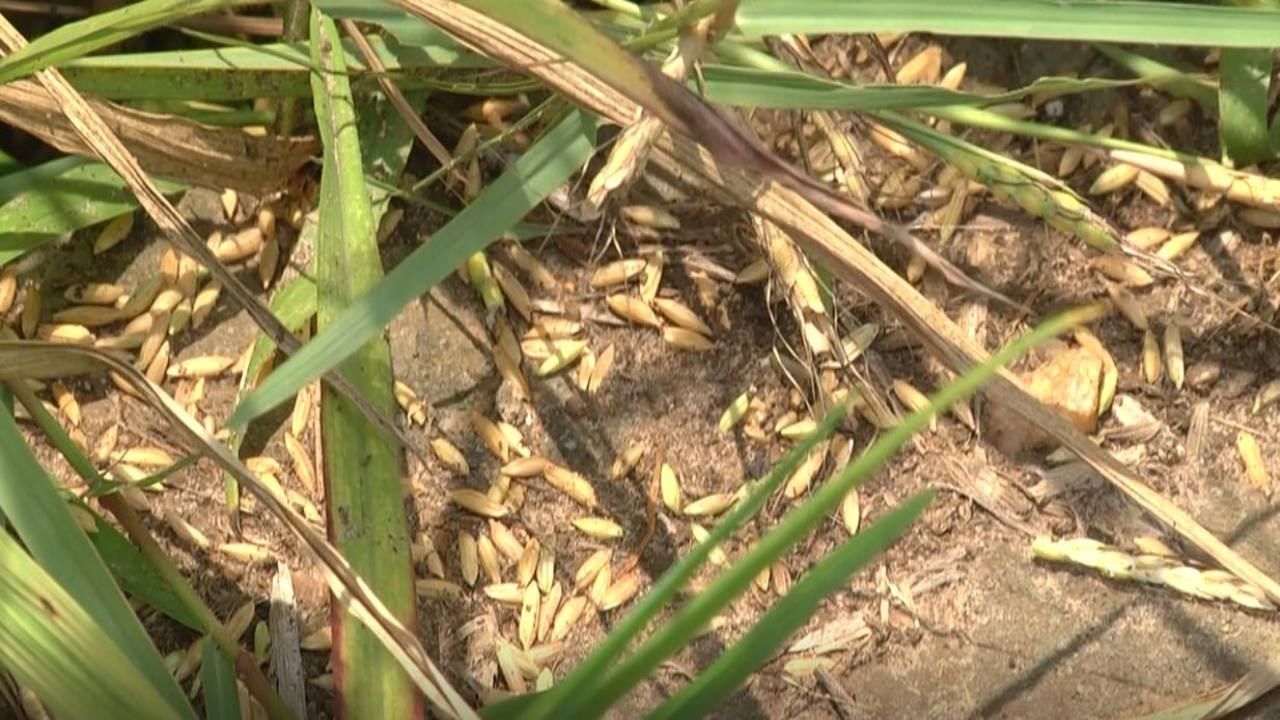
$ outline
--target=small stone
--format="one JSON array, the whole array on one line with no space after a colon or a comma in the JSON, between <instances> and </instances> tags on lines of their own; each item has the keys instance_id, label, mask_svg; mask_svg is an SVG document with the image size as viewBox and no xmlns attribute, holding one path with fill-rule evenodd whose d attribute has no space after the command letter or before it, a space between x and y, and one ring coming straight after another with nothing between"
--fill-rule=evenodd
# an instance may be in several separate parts
<instances>
[{"instance_id":1,"label":"small stone","mask_svg":"<svg viewBox=\"0 0 1280 720\"><path fill-rule=\"evenodd\" d=\"M1186 370L1186 381L1189 387L1200 389L1206 388L1218 380L1222 372L1221 364L1216 361L1210 360L1196 363Z\"/></svg>"},{"instance_id":2,"label":"small stone","mask_svg":"<svg viewBox=\"0 0 1280 720\"><path fill-rule=\"evenodd\" d=\"M1021 376L1020 380L1029 393L1056 411L1082 432L1091 434L1096 430L1098 419L1098 406L1104 367L1101 359L1095 354L1083 348L1073 348L1058 353L1046 363L1034 370ZM1049 445L1052 439L1006 408L995 403L988 403L986 409L986 424L990 440L1003 452L1010 455L1017 455Z\"/></svg>"}]
</instances>

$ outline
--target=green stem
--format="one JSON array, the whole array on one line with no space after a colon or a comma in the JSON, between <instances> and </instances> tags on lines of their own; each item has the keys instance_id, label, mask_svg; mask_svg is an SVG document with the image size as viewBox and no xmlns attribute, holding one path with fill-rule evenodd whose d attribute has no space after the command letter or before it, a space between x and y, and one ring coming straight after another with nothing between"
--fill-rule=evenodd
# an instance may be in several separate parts
<instances>
[{"instance_id":1,"label":"green stem","mask_svg":"<svg viewBox=\"0 0 1280 720\"><path fill-rule=\"evenodd\" d=\"M284 11L282 41L287 42L297 41L305 37L310 8L307 0L287 0ZM277 118L276 132L279 136L288 137L292 135L298 124L298 119L300 115L299 104L297 98L286 98L281 102Z\"/></svg>"}]
</instances>

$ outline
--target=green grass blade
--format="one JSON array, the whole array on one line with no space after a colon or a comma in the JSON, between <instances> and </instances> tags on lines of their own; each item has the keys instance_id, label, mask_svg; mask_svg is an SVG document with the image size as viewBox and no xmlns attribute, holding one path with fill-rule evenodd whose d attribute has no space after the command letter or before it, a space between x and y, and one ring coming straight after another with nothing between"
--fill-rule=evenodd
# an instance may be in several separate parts
<instances>
[{"instance_id":1,"label":"green grass blade","mask_svg":"<svg viewBox=\"0 0 1280 720\"><path fill-rule=\"evenodd\" d=\"M105 164L75 159L62 158L37 167L14 173L0 180L0 198L4 199L0 209L0 266L35 247L57 239L68 233L103 222L137 209L137 201L118 176ZM184 190L184 185L157 179L157 186L163 194L172 196Z\"/></svg>"},{"instance_id":2,"label":"green grass blade","mask_svg":"<svg viewBox=\"0 0 1280 720\"><path fill-rule=\"evenodd\" d=\"M113 526L95 514L96 531L87 536L120 586L127 594L145 603L197 633L205 630L199 619L191 612L153 569L129 540Z\"/></svg>"},{"instance_id":3,"label":"green grass blade","mask_svg":"<svg viewBox=\"0 0 1280 720\"><path fill-rule=\"evenodd\" d=\"M109 12L94 14L56 29L30 42L28 46L0 59L0 84L4 84L46 68L86 55L97 49L118 43L152 28L164 25L180 18L240 5L254 4L256 0L143 0Z\"/></svg>"},{"instance_id":4,"label":"green grass blade","mask_svg":"<svg viewBox=\"0 0 1280 720\"><path fill-rule=\"evenodd\" d=\"M396 448L347 399L326 386L322 388L321 425L329 534L334 544L396 618L408 628L415 627L416 606L408 530ZM365 174L392 159L371 155L363 161L356 112L334 21L313 9L310 26L313 63L332 72L312 76L315 111L325 150L316 241L317 324L321 333L331 329L350 303L379 282L382 272ZM352 615L344 614L336 620L334 661L339 715L397 718L417 717L422 711L417 689L379 639ZM343 364L343 375L386 417L394 412L390 352L385 338L379 336L357 345Z\"/></svg>"},{"instance_id":5,"label":"green grass blade","mask_svg":"<svg viewBox=\"0 0 1280 720\"><path fill-rule=\"evenodd\" d=\"M277 291L269 305L270 310L289 332L296 332L315 315L317 302L315 284L307 272L293 278ZM267 362L276 350L276 343L260 332L250 353L250 358L237 390L237 406L252 389ZM224 473L224 489L226 506L233 511L233 522L238 522L239 494L239 482L229 473ZM243 428L231 428L226 444L231 452L238 454L244 435ZM314 246L314 223L308 221L304 227L300 241Z\"/></svg>"},{"instance_id":6,"label":"green grass blade","mask_svg":"<svg viewBox=\"0 0 1280 720\"><path fill-rule=\"evenodd\" d=\"M1280 36L1280 17L1266 10L1169 2L1113 2L1106 0L989 0L979 3L959 3L952 0L814 0L743 0L737 15L737 28L747 40L758 40L767 35L802 34L924 32L937 34L1017 38L1023 40L1075 40L1197 46L1271 48Z\"/></svg>"},{"instance_id":7,"label":"green grass blade","mask_svg":"<svg viewBox=\"0 0 1280 720\"><path fill-rule=\"evenodd\" d=\"M0 664L38 695L58 717L152 718L160 720L176 717L195 718L194 711L179 692L175 706L163 686L157 685L149 674L135 663L138 659L119 646L109 634L112 629L99 622L8 534L0 531ZM177 690L177 684L166 676L167 684Z\"/></svg>"},{"instance_id":8,"label":"green grass blade","mask_svg":"<svg viewBox=\"0 0 1280 720\"><path fill-rule=\"evenodd\" d=\"M717 577L712 584L693 598L628 658L615 662L613 671L571 694L558 687L524 716L534 720L563 717L598 717L660 664L691 641L714 616L749 588L755 577L825 519L853 487L879 470L912 435L927 426L930 417L943 412L953 403L972 394L1000 368L1041 342L1080 324L1101 317L1102 308L1098 306L1063 313L1006 346L987 361L956 379L933 397L928 407L907 417L834 478L822 485L807 501L790 512L747 553Z\"/></svg>"},{"instance_id":9,"label":"green grass blade","mask_svg":"<svg viewBox=\"0 0 1280 720\"><path fill-rule=\"evenodd\" d=\"M596 647L553 691L557 698L572 697L604 675L631 641L640 634L679 593L707 561L715 548L729 538L748 520L762 509L767 501L795 470L817 444L832 434L844 416L844 407L828 414L814 431L804 438L751 490L746 499L738 503L712 528L706 540L696 546L665 573L662 577ZM484 707L483 714L487 720L521 717L556 717L547 713L550 704L539 705L539 711L526 716L508 713L514 706L500 705ZM556 698L549 698L547 703L557 702Z\"/></svg>"},{"instance_id":10,"label":"green grass blade","mask_svg":"<svg viewBox=\"0 0 1280 720\"><path fill-rule=\"evenodd\" d=\"M1129 50L1105 43L1095 43L1094 48L1138 77L1144 79L1153 86L1180 97L1186 97L1194 100L1204 108L1211 111L1216 110L1218 102L1216 84L1208 80L1195 77L1176 68L1161 63Z\"/></svg>"},{"instance_id":11,"label":"green grass blade","mask_svg":"<svg viewBox=\"0 0 1280 720\"><path fill-rule=\"evenodd\" d=\"M499 237L580 168L594 149L597 120L576 110L561 120L451 221L387 275L374 289L353 302L344 315L278 369L239 407L228 422L238 427L291 397L298 389L348 357L355 348L374 337L407 305L462 265L469 256Z\"/></svg>"},{"instance_id":12,"label":"green grass blade","mask_svg":"<svg viewBox=\"0 0 1280 720\"><path fill-rule=\"evenodd\" d=\"M66 156L29 168L16 167L0 178L0 206L20 196L35 184L47 181L80 166L92 164L92 160L79 156Z\"/></svg>"},{"instance_id":13,"label":"green grass blade","mask_svg":"<svg viewBox=\"0 0 1280 720\"><path fill-rule=\"evenodd\" d=\"M79 499L64 491L59 494L93 516L96 528L86 536L123 590L131 596L143 601L177 621L198 632L202 632L206 629L203 623L166 583L131 542L122 534ZM31 393L24 401L29 413L51 444L91 489L89 495L96 496L101 492L111 492L111 485L101 477L92 462L61 425Z\"/></svg>"},{"instance_id":14,"label":"green grass blade","mask_svg":"<svg viewBox=\"0 0 1280 720\"><path fill-rule=\"evenodd\" d=\"M386 2L370 2L366 0L313 0L312 5L331 17L351 19L381 25L407 45L426 46L452 42L445 33L437 28L406 12L389 7Z\"/></svg>"},{"instance_id":15,"label":"green grass blade","mask_svg":"<svg viewBox=\"0 0 1280 720\"><path fill-rule=\"evenodd\" d=\"M267 45L193 49L78 58L59 69L80 91L109 99L196 99L210 101L248 100L260 97L286 98L310 96L310 60L305 43L279 43ZM465 51L442 35L439 43L410 46L383 37L370 35L368 41L396 84L403 90L426 86L452 87L457 84L439 78L440 71L490 67L493 63ZM347 70L354 82L371 84L374 80L362 65ZM361 57L349 40L343 43L349 58Z\"/></svg>"},{"instance_id":16,"label":"green grass blade","mask_svg":"<svg viewBox=\"0 0 1280 720\"><path fill-rule=\"evenodd\" d=\"M731 696L753 672L769 660L790 635L806 623L827 596L841 588L853 573L864 566L896 541L920 515L932 500L933 491L925 491L915 496L868 528L861 530L836 550L821 560L795 585L791 591L758 620L752 630L737 641L691 683L666 701L649 716L649 720L668 720L702 717Z\"/></svg>"},{"instance_id":17,"label":"green grass blade","mask_svg":"<svg viewBox=\"0 0 1280 720\"><path fill-rule=\"evenodd\" d=\"M931 86L891 85L860 85L823 78L796 70L771 70L708 64L701 68L706 98L713 103L750 107L781 109L874 110L907 109L941 105L979 105L1016 101L1041 91L1069 94L1141 84L1143 80L1081 79L1045 77L1026 87L1004 93L985 95L953 91ZM733 58L738 46L723 42L716 50L725 59Z\"/></svg>"},{"instance_id":18,"label":"green grass blade","mask_svg":"<svg viewBox=\"0 0 1280 720\"><path fill-rule=\"evenodd\" d=\"M205 637L202 642L201 683L205 700L205 720L240 720L241 713L235 675L231 662L220 650L212 638Z\"/></svg>"},{"instance_id":19,"label":"green grass blade","mask_svg":"<svg viewBox=\"0 0 1280 720\"><path fill-rule=\"evenodd\" d=\"M25 443L11 414L0 413L0 484L0 509L36 560L94 620L168 703L171 717L194 718L194 714L177 684L167 672L158 653L97 554L68 511L49 479Z\"/></svg>"},{"instance_id":20,"label":"green grass blade","mask_svg":"<svg viewBox=\"0 0 1280 720\"><path fill-rule=\"evenodd\" d=\"M1220 67L1221 81L1218 95L1220 123L1219 131L1224 161L1229 165L1244 166L1272 156L1268 128L1268 97L1272 67L1272 50L1224 48L1221 53Z\"/></svg>"}]
</instances>

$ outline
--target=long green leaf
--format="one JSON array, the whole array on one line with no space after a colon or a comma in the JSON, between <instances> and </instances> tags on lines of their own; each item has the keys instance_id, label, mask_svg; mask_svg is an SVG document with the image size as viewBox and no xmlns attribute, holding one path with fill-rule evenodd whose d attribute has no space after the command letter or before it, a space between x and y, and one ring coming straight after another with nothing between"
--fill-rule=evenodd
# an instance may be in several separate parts
<instances>
[{"instance_id":1,"label":"long green leaf","mask_svg":"<svg viewBox=\"0 0 1280 720\"><path fill-rule=\"evenodd\" d=\"M860 85L823 78L795 70L765 70L725 65L705 64L701 76L707 100L720 104L779 109L875 110L919 108L942 105L978 105L1009 102L1040 92L1054 92L1066 94L1137 85L1146 80L1110 80L1043 77L1029 86L1008 92L988 95L952 91L931 86L889 85ZM734 44L725 43L717 48L722 56L734 57Z\"/></svg>"},{"instance_id":2,"label":"long green leaf","mask_svg":"<svg viewBox=\"0 0 1280 720\"><path fill-rule=\"evenodd\" d=\"M176 706L164 686L178 687L169 677L164 685L157 685L137 660L114 641L110 629L94 618L82 605L23 550L19 543L6 532L0 532L0 664L33 690L56 715L67 718L150 718L161 720L176 717L195 717L194 711L179 692Z\"/></svg>"},{"instance_id":3,"label":"long green leaf","mask_svg":"<svg viewBox=\"0 0 1280 720\"><path fill-rule=\"evenodd\" d=\"M1217 109L1217 85L1206 78L1197 77L1139 54L1120 47L1104 43L1095 43L1094 47L1113 61L1155 86L1176 96L1186 97L1194 100L1207 110L1212 111Z\"/></svg>"},{"instance_id":4,"label":"long green leaf","mask_svg":"<svg viewBox=\"0 0 1280 720\"><path fill-rule=\"evenodd\" d=\"M121 587L127 594L140 600L197 633L203 631L203 624L181 601L129 540L113 526L95 514L96 531L89 535L89 539Z\"/></svg>"},{"instance_id":5,"label":"long green leaf","mask_svg":"<svg viewBox=\"0 0 1280 720\"><path fill-rule=\"evenodd\" d=\"M897 540L920 515L932 500L933 491L923 491L870 526L860 531L836 550L817 563L790 591L756 622L751 631L737 641L690 684L668 699L649 716L649 720L668 720L702 717L731 696L752 673L770 659L793 632L804 626L826 597L842 587L852 574L872 560Z\"/></svg>"},{"instance_id":6,"label":"long green leaf","mask_svg":"<svg viewBox=\"0 0 1280 720\"><path fill-rule=\"evenodd\" d=\"M168 703L171 717L194 718L194 714L177 684L165 669L158 653L96 552L72 517L23 439L12 416L0 412L0 508L36 560L61 585L104 631Z\"/></svg>"},{"instance_id":7,"label":"long green leaf","mask_svg":"<svg viewBox=\"0 0 1280 720\"><path fill-rule=\"evenodd\" d=\"M614 662L614 669L602 678L597 676L573 686L570 677L521 716L530 720L565 717L597 717L656 668L658 664L682 648L724 607L748 589L755 576L820 523L856 485L881 468L911 436L927 425L929 418L976 391L995 371L1043 341L1100 315L1098 306L1063 313L1006 346L992 357L946 386L932 399L928 407L907 417L840 473L819 488L810 499L790 512L744 556L735 562L626 659Z\"/></svg>"},{"instance_id":8,"label":"long green leaf","mask_svg":"<svg viewBox=\"0 0 1280 720\"><path fill-rule=\"evenodd\" d=\"M261 97L310 97L310 58L305 43L279 43L267 45L201 49L84 57L68 63L60 70L80 91L112 99L197 99L211 101L246 100ZM441 43L410 46L379 36L368 37L369 43L401 90L424 86L453 86L458 84L439 77L440 71L485 67L492 64L462 49L441 35ZM347 68L353 82L372 83L374 79L363 65ZM343 43L349 58L361 58L349 39Z\"/></svg>"},{"instance_id":9,"label":"long green leaf","mask_svg":"<svg viewBox=\"0 0 1280 720\"><path fill-rule=\"evenodd\" d=\"M128 539L89 507L83 505L83 499L68 496L67 502L80 504L81 508L93 516L96 528L86 535L122 589L131 596L143 601L177 621L198 632L205 631L204 624L165 582L141 553ZM46 436L51 444L90 488L89 496L110 491L107 482L101 476L92 462L49 411L28 391L20 391L19 395L28 393L24 402L33 419Z\"/></svg>"},{"instance_id":10,"label":"long green leaf","mask_svg":"<svg viewBox=\"0 0 1280 720\"><path fill-rule=\"evenodd\" d=\"M261 387L244 401L228 422L239 427L291 397L298 389L349 356L353 350L381 332L402 309L458 268L470 255L495 240L577 171L593 151L597 121L582 112L572 112L541 138L459 214L393 270L375 288L355 301L328 330L323 331L281 367L277 368Z\"/></svg>"},{"instance_id":11,"label":"long green leaf","mask_svg":"<svg viewBox=\"0 0 1280 720\"><path fill-rule=\"evenodd\" d=\"M0 209L0 266L35 247L55 240L68 233L100 223L134 210L138 207L137 201L118 176L106 164L65 158L6 176L0 182L0 199L4 199ZM157 187L168 196L184 191L184 185L157 179Z\"/></svg>"},{"instance_id":12,"label":"long green leaf","mask_svg":"<svg viewBox=\"0 0 1280 720\"><path fill-rule=\"evenodd\" d=\"M737 15L737 28L747 40L758 40L767 35L800 34L926 32L938 34L1017 38L1023 40L1078 40L1199 46L1271 48L1280 36L1280 17L1266 10L1169 2L1090 0L986 0L982 2L959 3L954 0L810 0L743 0Z\"/></svg>"},{"instance_id":13,"label":"long green leaf","mask_svg":"<svg viewBox=\"0 0 1280 720\"><path fill-rule=\"evenodd\" d=\"M1251 49L1223 48L1221 55L1220 65L1221 81L1218 95L1220 123L1219 131L1225 163L1233 165L1247 165L1272 156L1268 128L1268 95L1272 70L1272 49Z\"/></svg>"},{"instance_id":14,"label":"long green leaf","mask_svg":"<svg viewBox=\"0 0 1280 720\"><path fill-rule=\"evenodd\" d=\"M293 278L277 291L268 306L288 331L296 332L315 315L317 302L315 284L306 272ZM237 406L252 389L251 382L256 382L265 365L276 350L275 342L260 332L250 353L250 358L237 390ZM233 513L233 522L238 522L239 494L239 482L229 473L224 473L224 488L226 505ZM227 440L227 445L231 452L238 453L245 434L242 428L233 428ZM303 228L301 242L314 244L314 222L308 221Z\"/></svg>"},{"instance_id":15,"label":"long green leaf","mask_svg":"<svg viewBox=\"0 0 1280 720\"><path fill-rule=\"evenodd\" d=\"M255 4L257 0L143 0L109 12L94 14L56 29L30 42L28 46L0 59L0 85L36 72L41 69L86 55L97 49L118 43L148 30L171 22L180 18L234 6Z\"/></svg>"},{"instance_id":16,"label":"long green leaf","mask_svg":"<svg viewBox=\"0 0 1280 720\"><path fill-rule=\"evenodd\" d=\"M215 641L209 637L205 637L202 641L201 683L205 700L206 720L239 720L241 713L235 675L230 659L220 651Z\"/></svg>"},{"instance_id":17,"label":"long green leaf","mask_svg":"<svg viewBox=\"0 0 1280 720\"><path fill-rule=\"evenodd\" d=\"M313 76L313 94L324 154L316 244L317 325L321 333L330 330L350 303L378 283L382 273L365 173L403 161L402 143L391 143L390 157L371 155L363 160L356 110L334 21L313 9L310 28L313 63L327 71ZM396 448L344 397L327 387L322 388L321 427L329 534L336 547L401 623L412 629L417 618L409 536ZM379 639L352 615L342 614L335 630L339 715L412 719L421 713L420 699L412 682ZM394 412L389 346L380 335L355 346L343 364L343 374L385 416Z\"/></svg>"},{"instance_id":18,"label":"long green leaf","mask_svg":"<svg viewBox=\"0 0 1280 720\"><path fill-rule=\"evenodd\" d=\"M446 34L437 28L406 12L389 7L384 2L371 2L367 0L313 0L312 5L330 16L337 18L347 18L381 25L406 45L427 46L451 42Z\"/></svg>"}]
</instances>

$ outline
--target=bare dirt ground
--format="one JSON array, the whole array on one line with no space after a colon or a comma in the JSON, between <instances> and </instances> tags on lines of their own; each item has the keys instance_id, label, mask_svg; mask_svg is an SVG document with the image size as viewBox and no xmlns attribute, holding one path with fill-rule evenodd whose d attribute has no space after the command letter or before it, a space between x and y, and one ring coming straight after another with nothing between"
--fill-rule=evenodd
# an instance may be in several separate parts
<instances>
[{"instance_id":1,"label":"bare dirt ground","mask_svg":"<svg viewBox=\"0 0 1280 720\"><path fill-rule=\"evenodd\" d=\"M1234 680L1280 645L1274 617L1031 560L1032 534L1087 535L1122 544L1158 532L1110 488L1086 481L1041 504L1030 490L1042 481L1043 457L1009 459L948 415L859 490L865 526L922 487L942 488L933 505L901 541L824 604L805 632L836 622L866 622L864 635L825 657L827 674L848 697L842 701L815 675L786 672L790 654L771 661L717 716L759 718L1107 718L1152 710ZM591 348L617 347L616 366L598 395L584 396L565 375L533 380L532 414L514 419L530 449L576 470L593 481L604 511L625 527L615 564L644 531L649 459L632 478L608 481L609 464L633 441L648 442L679 473L686 498L737 490L744 481L761 477L787 449L786 441L717 433L716 422L731 399L746 391L764 403L767 428L791 406L789 386L769 357L780 337L795 342L795 327L759 286L720 285L712 297L700 298L684 267L672 262L662 284L705 317L716 332L715 350L701 355L672 349L652 330L587 323ZM1277 337L1166 281L1139 293L1141 304L1160 327L1175 313L1182 323L1190 381L1184 389L1144 383L1140 372L1142 335L1117 314L1094 328L1120 367L1119 390L1157 418L1160 430L1142 443L1104 438L1103 445L1134 463L1146 481L1271 575L1280 574L1280 526L1272 498L1246 482L1234 442L1239 426L1253 431L1274 474L1280 443L1275 409L1251 415L1251 396L1280 370ZM438 463L409 459L415 532L428 534L444 559L446 578L458 582L456 531L483 532L484 524L446 502L446 488L486 488L500 467L475 438L467 418L474 406L496 418L497 377L480 306L472 291L453 277L404 311L388 330L396 375L428 402L431 434L448 437L468 455L471 478L455 478ZM1079 243L983 196L976 197L948 252L982 279L1043 312L1106 295ZM1094 203L1123 230L1149 225L1201 228L1203 240L1179 262L1199 281L1267 320L1274 319L1274 239L1223 214L1203 219L1156 206L1133 188ZM675 658L615 714L627 718L660 701L746 631L778 595L755 587L726 613L725 622ZM514 639L517 610L493 602L476 588L457 601L423 600L418 619L423 640L463 687L470 663L454 632L464 622L489 613L504 636ZM528 483L525 505L510 524L521 540L534 535L557 550L558 578L568 586L579 563L600 544L568 525L581 510L539 482ZM247 597L265 598L271 570L191 551L157 521L153 524L214 610L225 617ZM171 477L163 493L150 496L153 516L174 509L218 542L232 540L219 476L205 463ZM838 290L849 321L880 323L884 339L868 354L890 374L928 391L946 380L894 322L848 287ZM148 226L100 263L77 242L43 265L51 275L129 283L154 271L162 245ZM123 444L165 444L166 431L103 380L78 383L90 443L112 422L123 423ZM639 239L618 225L617 248L627 257L639 242L719 251L742 218L695 202L669 207L683 221L680 231ZM1039 55L987 41L950 44L949 56L970 61L971 76L1012 87L1045 72ZM323 586L273 520L250 513L243 531L291 563L308 630L325 622ZM245 315L223 308L204 332L186 334L175 356L240 353L254 337ZM664 511L638 565L647 585L693 544L687 521ZM562 678L625 610L586 614L551 667ZM590 268L549 242L538 254L568 286L563 299L600 304L586 287ZM834 517L785 560L794 578L848 535ZM417 247L440 221L412 210L384 248L390 264ZM246 445L245 455L267 454L290 466L279 438L288 408L265 421ZM1099 119L1115 96L1099 93L1068 100L1064 124ZM989 308L983 328L991 351L1026 325L999 308ZM1208 402L1210 422L1199 456L1188 461L1186 443L1191 406ZM201 411L224 420L235 398L232 379L211 384ZM731 558L788 509L780 501L726 548ZM192 635L155 618L149 621L165 651L185 648ZM925 280L926 290L956 320L974 303ZM195 218L217 216L216 198L193 195L186 201ZM1280 714L1280 700L1272 696L1238 716L1258 719ZM872 153L870 180L874 187L895 161ZM316 717L331 712L325 690L307 688ZM45 464L63 477L70 473L37 439ZM857 452L868 446L875 434L864 422L855 435ZM324 673L325 654L306 653L309 673ZM1027 160L1037 148L1020 139L1006 148ZM1156 100L1128 94L1135 117ZM1087 69L1065 52L1055 71ZM1099 167L1068 180L1083 192ZM720 261L737 270L748 258L727 253ZM906 260L889 251L890 265L905 270ZM1100 423L1103 435L1117 426L1109 415ZM894 56L900 60L921 46L913 42ZM1218 240L1227 228L1238 232L1237 240Z\"/></svg>"}]
</instances>

